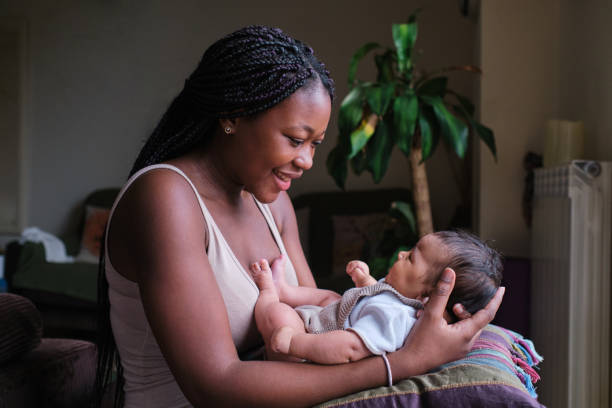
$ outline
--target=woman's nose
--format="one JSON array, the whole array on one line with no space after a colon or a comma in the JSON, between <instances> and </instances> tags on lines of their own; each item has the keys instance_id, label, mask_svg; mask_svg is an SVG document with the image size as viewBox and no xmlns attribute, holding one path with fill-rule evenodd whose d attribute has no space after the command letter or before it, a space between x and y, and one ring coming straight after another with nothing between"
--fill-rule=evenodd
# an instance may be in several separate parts
<instances>
[{"instance_id":1,"label":"woman's nose","mask_svg":"<svg viewBox=\"0 0 612 408\"><path fill-rule=\"evenodd\" d=\"M406 251L400 251L398 254L398 259L406 259L408 256L408 252Z\"/></svg>"},{"instance_id":2,"label":"woman's nose","mask_svg":"<svg viewBox=\"0 0 612 408\"><path fill-rule=\"evenodd\" d=\"M314 153L306 146L300 150L298 155L293 162L297 165L296 166L304 170L308 170L312 167L313 163L313 159Z\"/></svg>"}]
</instances>

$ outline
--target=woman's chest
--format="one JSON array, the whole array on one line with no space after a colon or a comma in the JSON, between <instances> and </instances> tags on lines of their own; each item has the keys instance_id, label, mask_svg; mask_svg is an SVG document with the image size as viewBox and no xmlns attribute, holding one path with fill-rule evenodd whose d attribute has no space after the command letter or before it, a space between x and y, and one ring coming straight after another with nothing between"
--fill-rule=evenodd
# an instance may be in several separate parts
<instances>
[{"instance_id":1,"label":"woman's chest","mask_svg":"<svg viewBox=\"0 0 612 408\"><path fill-rule=\"evenodd\" d=\"M217 235L216 238L219 242L243 269L248 272L251 264L263 258L270 261L281 255L281 250L272 229L276 229L276 224L270 225L261 211L256 207L243 212L232 212L219 209L211 213L217 230L212 232Z\"/></svg>"}]
</instances>

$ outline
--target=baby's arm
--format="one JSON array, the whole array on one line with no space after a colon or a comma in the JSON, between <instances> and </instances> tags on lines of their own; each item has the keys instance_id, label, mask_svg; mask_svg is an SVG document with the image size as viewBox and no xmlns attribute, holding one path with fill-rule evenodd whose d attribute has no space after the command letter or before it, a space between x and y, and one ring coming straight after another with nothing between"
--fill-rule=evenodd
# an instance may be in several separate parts
<instances>
[{"instance_id":1,"label":"baby's arm","mask_svg":"<svg viewBox=\"0 0 612 408\"><path fill-rule=\"evenodd\" d=\"M304 305L314 305L323 307L339 299L341 296L337 293L330 290L301 286L294 286L287 283L284 278L285 262L285 256L282 255L273 261L270 266L266 260L262 259L250 265L252 276L262 274L266 275L271 274L275 283L279 301L287 304L292 307Z\"/></svg>"},{"instance_id":2,"label":"baby's arm","mask_svg":"<svg viewBox=\"0 0 612 408\"><path fill-rule=\"evenodd\" d=\"M369 272L369 268L367 264L361 261L357 260L353 260L348 263L346 267L346 272L352 279L356 287L363 287L373 285L378 282L371 276Z\"/></svg>"},{"instance_id":3,"label":"baby's arm","mask_svg":"<svg viewBox=\"0 0 612 408\"><path fill-rule=\"evenodd\" d=\"M277 352L308 360L320 364L337 364L346 363L359 360L372 355L358 335L352 331L348 330L336 330L319 334L313 334L298 332L289 326L285 326L275 331L271 340L273 350Z\"/></svg>"}]
</instances>

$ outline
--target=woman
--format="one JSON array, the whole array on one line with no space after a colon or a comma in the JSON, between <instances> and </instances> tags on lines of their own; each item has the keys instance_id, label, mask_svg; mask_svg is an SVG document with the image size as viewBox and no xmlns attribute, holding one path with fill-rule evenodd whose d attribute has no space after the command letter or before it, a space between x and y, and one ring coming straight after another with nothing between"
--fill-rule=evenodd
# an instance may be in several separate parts
<instances>
[{"instance_id":1,"label":"woman","mask_svg":"<svg viewBox=\"0 0 612 408\"><path fill-rule=\"evenodd\" d=\"M369 358L350 364L331 366L253 360L263 344L254 324L253 311L258 292L248 272L250 263L259 258L273 259L284 253L287 257L285 278L294 284L316 286L300 245L294 211L286 191L293 181L312 166L315 148L323 141L330 115L334 82L309 47L276 29L254 25L228 35L211 46L141 151L128 182L118 197L109 220L101 282L101 299L110 299L110 319L113 335L102 344L98 380L103 380L116 356L120 356L119 379L124 379L125 407L226 406L307 406L363 389L388 383L388 367L394 379L402 379L464 356L478 331L491 320L501 300L501 291L484 311L448 327L442 316L454 279L454 273L448 269L403 349L389 355L387 368L382 358Z\"/></svg>"}]
</instances>

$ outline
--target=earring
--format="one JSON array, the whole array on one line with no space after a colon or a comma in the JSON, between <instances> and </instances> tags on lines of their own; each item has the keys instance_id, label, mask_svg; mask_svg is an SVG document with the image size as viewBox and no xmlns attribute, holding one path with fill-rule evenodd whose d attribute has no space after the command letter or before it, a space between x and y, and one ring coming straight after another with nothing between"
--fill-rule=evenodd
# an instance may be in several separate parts
<instances>
[{"instance_id":1,"label":"earring","mask_svg":"<svg viewBox=\"0 0 612 408\"><path fill-rule=\"evenodd\" d=\"M226 134L231 134L232 130L232 128L228 126L228 128L227 126L224 130Z\"/></svg>"}]
</instances>

